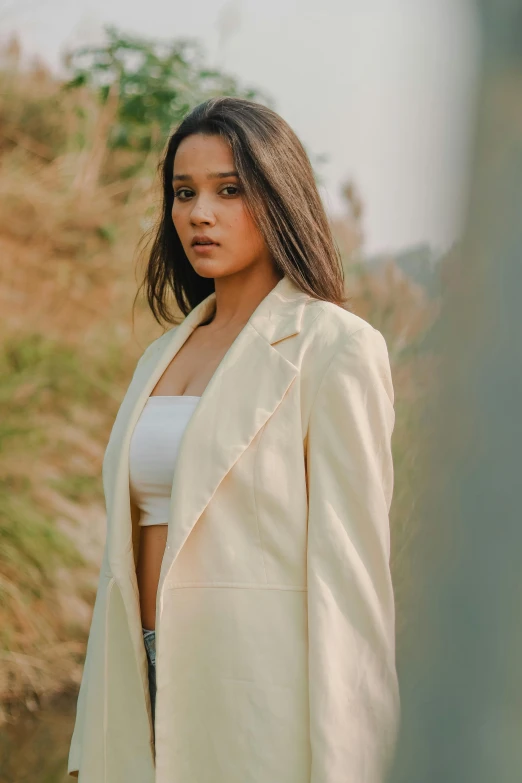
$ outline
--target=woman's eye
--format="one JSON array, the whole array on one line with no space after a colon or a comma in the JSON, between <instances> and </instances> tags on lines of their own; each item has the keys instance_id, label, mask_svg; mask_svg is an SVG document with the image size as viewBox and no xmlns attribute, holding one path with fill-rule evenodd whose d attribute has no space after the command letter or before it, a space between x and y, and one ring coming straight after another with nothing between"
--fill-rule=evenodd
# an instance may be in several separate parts
<instances>
[{"instance_id":1,"label":"woman's eye","mask_svg":"<svg viewBox=\"0 0 522 783\"><path fill-rule=\"evenodd\" d=\"M233 191L231 192L225 193L225 195L234 196L232 195L237 195L240 191L239 187L235 185L226 185L221 192L223 193L226 191Z\"/></svg>"},{"instance_id":2,"label":"woman's eye","mask_svg":"<svg viewBox=\"0 0 522 783\"><path fill-rule=\"evenodd\" d=\"M180 188L174 191L174 199L181 201L185 201L189 199L193 194L191 190L187 188ZM223 187L220 193L226 196L237 196L240 192L240 188L236 185L230 184Z\"/></svg>"},{"instance_id":3,"label":"woman's eye","mask_svg":"<svg viewBox=\"0 0 522 783\"><path fill-rule=\"evenodd\" d=\"M181 199L179 200L184 200L191 195L191 191L186 188L179 188L178 190L174 191L174 198Z\"/></svg>"}]
</instances>

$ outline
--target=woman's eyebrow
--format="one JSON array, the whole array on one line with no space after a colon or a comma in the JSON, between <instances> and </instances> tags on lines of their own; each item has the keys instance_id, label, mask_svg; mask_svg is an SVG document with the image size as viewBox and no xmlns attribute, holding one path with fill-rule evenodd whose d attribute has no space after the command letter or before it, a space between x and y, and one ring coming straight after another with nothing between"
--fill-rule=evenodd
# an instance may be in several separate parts
<instances>
[{"instance_id":1,"label":"woman's eyebrow","mask_svg":"<svg viewBox=\"0 0 522 783\"><path fill-rule=\"evenodd\" d=\"M238 177L238 171L230 171L228 172L212 172L207 175L207 179L213 179L233 177ZM191 176L187 174L177 174L173 176L173 181L188 181L193 180Z\"/></svg>"}]
</instances>

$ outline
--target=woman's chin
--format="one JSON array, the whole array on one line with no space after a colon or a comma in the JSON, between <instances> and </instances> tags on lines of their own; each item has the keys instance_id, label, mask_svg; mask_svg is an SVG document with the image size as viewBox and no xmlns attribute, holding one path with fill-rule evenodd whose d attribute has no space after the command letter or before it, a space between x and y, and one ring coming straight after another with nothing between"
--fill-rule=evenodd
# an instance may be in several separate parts
<instances>
[{"instance_id":1,"label":"woman's chin","mask_svg":"<svg viewBox=\"0 0 522 783\"><path fill-rule=\"evenodd\" d=\"M206 278L214 278L225 277L232 274L237 270L215 259L208 258L204 259L198 258L196 259L191 259L191 263L195 272L200 276Z\"/></svg>"},{"instance_id":2,"label":"woman's chin","mask_svg":"<svg viewBox=\"0 0 522 783\"><path fill-rule=\"evenodd\" d=\"M207 278L214 277L219 274L222 264L211 259L205 259L197 258L195 259L191 259L191 264L194 270L199 276Z\"/></svg>"}]
</instances>

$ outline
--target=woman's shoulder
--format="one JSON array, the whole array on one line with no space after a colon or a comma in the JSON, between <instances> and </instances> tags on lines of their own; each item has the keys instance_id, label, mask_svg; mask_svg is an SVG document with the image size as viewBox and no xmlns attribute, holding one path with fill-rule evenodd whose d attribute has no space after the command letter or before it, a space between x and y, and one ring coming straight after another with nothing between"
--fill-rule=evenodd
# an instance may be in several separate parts
<instances>
[{"instance_id":1,"label":"woman's shoulder","mask_svg":"<svg viewBox=\"0 0 522 783\"><path fill-rule=\"evenodd\" d=\"M388 347L384 337L380 331L364 318L331 302L315 300L307 305L303 319L302 328L304 347L300 369L303 388L307 390L309 399L314 399L320 387L326 388L324 380L327 376L334 385L340 381L346 387L347 379L359 375L367 383L369 378L380 378L392 403L393 393Z\"/></svg>"},{"instance_id":2,"label":"woman's shoulder","mask_svg":"<svg viewBox=\"0 0 522 783\"><path fill-rule=\"evenodd\" d=\"M302 331L312 342L320 347L323 352L326 347L334 350L344 344L357 332L363 329L377 331L367 320L344 308L331 302L311 298L307 305L303 318Z\"/></svg>"}]
</instances>

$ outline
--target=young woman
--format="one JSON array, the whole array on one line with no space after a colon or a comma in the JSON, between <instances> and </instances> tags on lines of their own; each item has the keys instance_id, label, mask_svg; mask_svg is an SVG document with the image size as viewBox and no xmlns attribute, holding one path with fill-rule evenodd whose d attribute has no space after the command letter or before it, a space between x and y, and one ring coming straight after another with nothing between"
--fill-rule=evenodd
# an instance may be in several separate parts
<instances>
[{"instance_id":1,"label":"young woman","mask_svg":"<svg viewBox=\"0 0 522 783\"><path fill-rule=\"evenodd\" d=\"M234 98L214 98L193 109L170 139L163 163L163 212L152 249L145 282L149 304L156 318L174 324L168 297L173 295L185 318L150 344L141 357L114 424L102 466L108 529L69 758L69 772L87 783L374 783L383 781L393 751L399 715L394 646L394 603L389 567L389 511L393 487L391 440L394 423L394 395L386 342L379 331L344 307L343 276L308 158L295 134L277 114L261 105Z\"/></svg>"}]
</instances>

